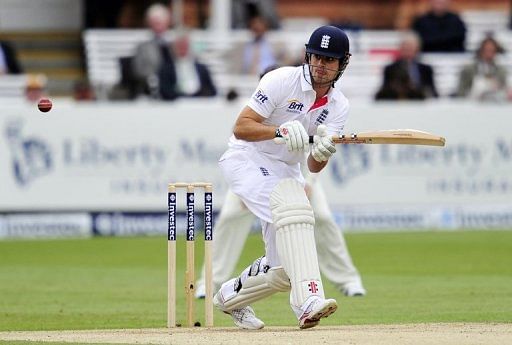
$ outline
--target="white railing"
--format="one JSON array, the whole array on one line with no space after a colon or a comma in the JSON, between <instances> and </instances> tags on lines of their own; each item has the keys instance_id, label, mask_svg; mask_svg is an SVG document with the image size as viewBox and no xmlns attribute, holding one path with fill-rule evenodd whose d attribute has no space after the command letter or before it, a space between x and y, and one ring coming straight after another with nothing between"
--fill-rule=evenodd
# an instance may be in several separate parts
<instances>
[{"instance_id":1,"label":"white railing","mask_svg":"<svg viewBox=\"0 0 512 345\"><path fill-rule=\"evenodd\" d=\"M28 76L24 74L18 75L0 75L0 99L5 98L9 98L10 100L15 99L19 99L21 100L25 98L26 86L27 86Z\"/></svg>"}]
</instances>

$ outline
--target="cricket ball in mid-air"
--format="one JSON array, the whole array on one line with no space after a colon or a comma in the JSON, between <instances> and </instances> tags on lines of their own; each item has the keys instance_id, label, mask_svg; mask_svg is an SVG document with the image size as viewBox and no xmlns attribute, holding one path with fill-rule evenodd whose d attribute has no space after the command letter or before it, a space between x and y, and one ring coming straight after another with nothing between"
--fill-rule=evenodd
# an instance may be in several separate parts
<instances>
[{"instance_id":1,"label":"cricket ball in mid-air","mask_svg":"<svg viewBox=\"0 0 512 345\"><path fill-rule=\"evenodd\" d=\"M38 109L42 112L46 112L50 111L52 107L52 103L49 99L45 98L43 98L39 100L38 105Z\"/></svg>"}]
</instances>

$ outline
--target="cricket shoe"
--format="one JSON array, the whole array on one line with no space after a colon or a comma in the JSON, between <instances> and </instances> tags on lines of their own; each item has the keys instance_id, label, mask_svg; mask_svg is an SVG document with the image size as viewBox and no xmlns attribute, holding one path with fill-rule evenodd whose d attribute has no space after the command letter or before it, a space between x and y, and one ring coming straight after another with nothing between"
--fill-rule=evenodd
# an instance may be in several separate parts
<instances>
[{"instance_id":1,"label":"cricket shoe","mask_svg":"<svg viewBox=\"0 0 512 345\"><path fill-rule=\"evenodd\" d=\"M305 309L305 310L299 319L299 329L305 329L314 327L319 324L320 319L325 318L334 313L337 309L337 304L336 300L332 299L323 299L318 297L314 297L311 301L307 301L304 303L309 303Z\"/></svg>"},{"instance_id":2,"label":"cricket shoe","mask_svg":"<svg viewBox=\"0 0 512 345\"><path fill-rule=\"evenodd\" d=\"M223 308L223 304L220 300L219 293L216 293L213 299L213 304L219 309L225 313L231 316L236 326L242 329L252 330L256 330L264 328L264 322L257 318L253 309L249 306L244 307L239 309L235 309L228 311Z\"/></svg>"},{"instance_id":3,"label":"cricket shoe","mask_svg":"<svg viewBox=\"0 0 512 345\"><path fill-rule=\"evenodd\" d=\"M344 285L343 288L343 292L345 296L352 297L361 297L366 295L366 291L361 282L359 281L353 281L355 282L350 282Z\"/></svg>"},{"instance_id":4,"label":"cricket shoe","mask_svg":"<svg viewBox=\"0 0 512 345\"><path fill-rule=\"evenodd\" d=\"M195 292L195 298L198 299L204 299L206 295L205 286L206 285L199 283L201 284L197 284Z\"/></svg>"}]
</instances>

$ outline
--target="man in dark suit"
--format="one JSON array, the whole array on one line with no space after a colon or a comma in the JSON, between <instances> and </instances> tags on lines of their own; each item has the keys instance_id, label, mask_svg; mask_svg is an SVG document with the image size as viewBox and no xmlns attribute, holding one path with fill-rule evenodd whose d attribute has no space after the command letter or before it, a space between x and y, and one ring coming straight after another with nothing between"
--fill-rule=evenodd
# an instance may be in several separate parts
<instances>
[{"instance_id":1,"label":"man in dark suit","mask_svg":"<svg viewBox=\"0 0 512 345\"><path fill-rule=\"evenodd\" d=\"M153 38L137 46L134 56L131 61L133 77L139 85L135 87L140 91L142 84L142 89L152 97L170 101L185 96L216 96L216 90L209 72L206 66L198 62L189 52L189 44L188 37L182 36L172 44L166 40L165 35L171 24L171 14L168 8L161 4L157 3L148 8L146 12L146 21L153 34Z\"/></svg>"},{"instance_id":2,"label":"man in dark suit","mask_svg":"<svg viewBox=\"0 0 512 345\"><path fill-rule=\"evenodd\" d=\"M148 94L154 98L159 98L167 100L172 100L178 97L176 90L174 90L176 75L172 46L167 40L165 35L172 23L172 17L169 8L159 3L155 3L146 10L145 17L147 25L152 32L153 36L150 40L143 42L136 47L134 56L131 61L133 74L140 86L136 89L142 89L144 93Z\"/></svg>"},{"instance_id":3,"label":"man in dark suit","mask_svg":"<svg viewBox=\"0 0 512 345\"><path fill-rule=\"evenodd\" d=\"M413 23L412 29L418 33L421 38L423 46L422 52L463 52L465 48L466 27L460 16L455 13L449 11L450 0L430 0L430 11L423 15L416 18Z\"/></svg>"},{"instance_id":4,"label":"man in dark suit","mask_svg":"<svg viewBox=\"0 0 512 345\"><path fill-rule=\"evenodd\" d=\"M0 41L0 74L19 74L23 73L22 69L18 61L15 50L11 45L11 44L5 41Z\"/></svg>"},{"instance_id":5,"label":"man in dark suit","mask_svg":"<svg viewBox=\"0 0 512 345\"><path fill-rule=\"evenodd\" d=\"M208 97L215 96L217 93L212 77L206 65L199 62L190 49L190 37L185 33L183 33L176 38L173 45L174 65L174 73L164 73L160 84L169 86L161 90L164 100L167 96L186 97Z\"/></svg>"},{"instance_id":6,"label":"man in dark suit","mask_svg":"<svg viewBox=\"0 0 512 345\"><path fill-rule=\"evenodd\" d=\"M420 39L415 33L409 33L404 38L401 44L398 59L391 64L385 67L383 84L381 88L375 96L377 100L420 100L432 97L439 97L435 86L432 67L426 64L419 62L418 55L420 48Z\"/></svg>"}]
</instances>

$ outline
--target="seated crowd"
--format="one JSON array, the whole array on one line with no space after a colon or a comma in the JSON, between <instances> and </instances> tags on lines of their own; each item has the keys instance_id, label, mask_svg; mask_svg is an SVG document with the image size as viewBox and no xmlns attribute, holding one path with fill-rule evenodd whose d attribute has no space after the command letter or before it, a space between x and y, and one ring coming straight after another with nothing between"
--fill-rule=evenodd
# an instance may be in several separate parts
<instances>
[{"instance_id":1,"label":"seated crowd","mask_svg":"<svg viewBox=\"0 0 512 345\"><path fill-rule=\"evenodd\" d=\"M164 37L171 24L171 15L165 6L156 3L148 9L146 15L146 21L153 34L151 40L142 43L137 46L133 57L123 58L122 75L120 83L113 88L110 95L111 99L134 99L140 94L145 94L156 99L173 100L179 97L206 97L215 96L217 92L207 66L199 62L191 52L188 34L182 33L171 45Z\"/></svg>"},{"instance_id":2,"label":"seated crowd","mask_svg":"<svg viewBox=\"0 0 512 345\"><path fill-rule=\"evenodd\" d=\"M430 8L426 13L414 19L411 24L411 31L404 32L396 49L388 54L395 60L382 68L382 82L374 95L374 100L421 100L440 97L468 98L485 101L499 101L512 100L507 81L507 68L499 63L499 54L505 53L504 47L490 33L485 36L476 50L473 60L459 66L458 82L449 93L436 86L436 67L422 60L422 53L465 54L467 34L466 25L458 14L449 10L449 0L430 0ZM224 93L229 100L236 98L237 92L236 87L224 92L217 84L218 80L210 65L195 56L190 35L185 29L173 29L170 7L157 3L148 7L144 15L146 27L153 33L151 39L141 43L135 49L133 55L119 57L120 80L108 91L108 98L114 100L131 100L143 97L170 101L184 97L213 97ZM286 48L286 42L269 41L267 33L269 29L278 29L279 25L274 12L253 6L250 11L245 10L238 20L233 22L234 28L245 27L240 23L245 22L250 36L247 41L234 41L231 47L221 54L221 59L228 67L229 73L256 77L269 66L298 65L303 63L303 52L298 52L292 56ZM8 42L0 42L0 74L19 73L23 70L16 58L16 52ZM170 29L174 34L171 42L166 35Z\"/></svg>"},{"instance_id":3,"label":"seated crowd","mask_svg":"<svg viewBox=\"0 0 512 345\"><path fill-rule=\"evenodd\" d=\"M498 42L490 35L484 38L476 52L474 61L460 67L457 86L447 94L440 95L435 80L436 71L432 66L422 61L421 53L464 53L466 44L466 25L458 14L449 10L449 0L431 0L429 10L413 20L410 31L404 32L394 57L395 61L383 68L382 84L375 94L375 100L421 100L443 96L472 98L477 100L498 101L506 100L509 96L507 82L507 70L497 62L496 56L504 51ZM207 66L199 63L189 52L188 37L178 34L173 44L166 42L161 36L170 26L170 14L167 7L160 5L153 5L147 10L146 21L154 36L153 40L141 44L136 50L129 73L135 77L131 79L136 86L137 93L131 93L129 98L134 98L139 93L145 93L154 97L169 100L184 96L214 96L218 93L214 84L214 80ZM296 65L304 63L300 52L294 57L290 57L282 42L269 41L267 33L269 25L263 11L254 10L245 15L250 36L247 41L234 43L222 56L232 74L257 76L269 66L282 65ZM230 89L226 96L230 99L236 94L236 90ZM121 83L127 79L122 77ZM133 84L129 89L134 90Z\"/></svg>"}]
</instances>

